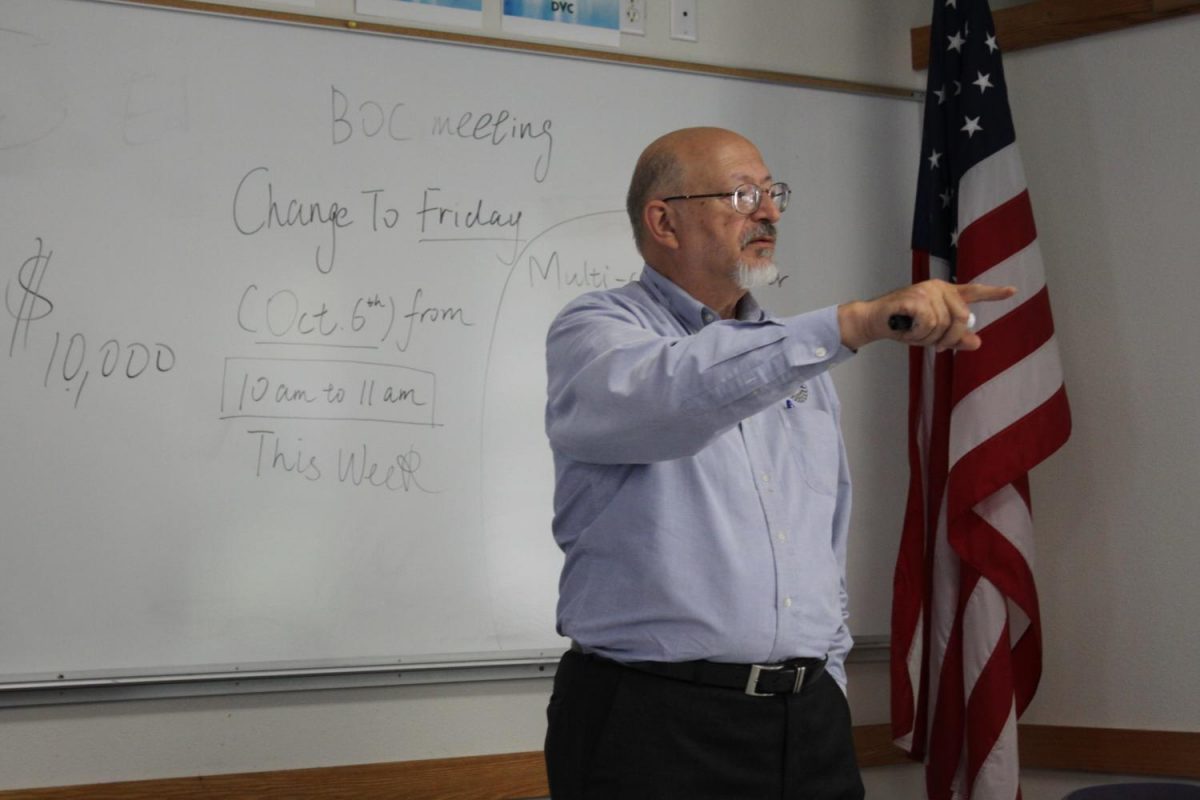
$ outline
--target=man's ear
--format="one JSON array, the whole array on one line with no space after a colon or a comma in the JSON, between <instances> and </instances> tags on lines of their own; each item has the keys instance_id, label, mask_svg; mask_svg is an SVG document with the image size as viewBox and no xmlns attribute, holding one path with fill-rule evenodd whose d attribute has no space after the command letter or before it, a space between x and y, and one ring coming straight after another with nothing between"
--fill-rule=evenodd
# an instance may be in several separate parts
<instances>
[{"instance_id":1,"label":"man's ear","mask_svg":"<svg viewBox=\"0 0 1200 800\"><path fill-rule=\"evenodd\" d=\"M646 204L643 210L643 221L647 238L662 247L670 249L679 249L679 240L675 226L676 220L673 209L666 202L659 200L652 200Z\"/></svg>"}]
</instances>

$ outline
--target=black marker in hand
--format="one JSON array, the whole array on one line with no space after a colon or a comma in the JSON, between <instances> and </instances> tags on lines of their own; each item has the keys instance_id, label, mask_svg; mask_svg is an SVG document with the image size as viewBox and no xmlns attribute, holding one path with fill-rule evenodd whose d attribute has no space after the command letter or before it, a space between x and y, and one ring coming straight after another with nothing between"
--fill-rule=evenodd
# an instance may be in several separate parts
<instances>
[{"instance_id":1,"label":"black marker in hand","mask_svg":"<svg viewBox=\"0 0 1200 800\"><path fill-rule=\"evenodd\" d=\"M911 330L913 323L913 319L910 315L900 314L894 314L889 316L888 321L888 328L894 331L907 331ZM966 326L968 330L973 330L976 323L976 318L973 312L969 314Z\"/></svg>"}]
</instances>

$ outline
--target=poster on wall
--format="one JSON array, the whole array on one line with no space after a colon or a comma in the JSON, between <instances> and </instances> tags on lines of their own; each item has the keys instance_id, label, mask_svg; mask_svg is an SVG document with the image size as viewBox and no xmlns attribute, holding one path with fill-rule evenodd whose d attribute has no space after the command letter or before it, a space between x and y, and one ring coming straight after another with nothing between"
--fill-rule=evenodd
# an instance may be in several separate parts
<instances>
[{"instance_id":1,"label":"poster on wall","mask_svg":"<svg viewBox=\"0 0 1200 800\"><path fill-rule=\"evenodd\" d=\"M506 32L617 47L620 42L620 9L618 0L504 0L503 27Z\"/></svg>"},{"instance_id":2,"label":"poster on wall","mask_svg":"<svg viewBox=\"0 0 1200 800\"><path fill-rule=\"evenodd\" d=\"M359 14L385 17L438 24L453 25L478 28L482 26L482 0L356 0L355 11Z\"/></svg>"}]
</instances>

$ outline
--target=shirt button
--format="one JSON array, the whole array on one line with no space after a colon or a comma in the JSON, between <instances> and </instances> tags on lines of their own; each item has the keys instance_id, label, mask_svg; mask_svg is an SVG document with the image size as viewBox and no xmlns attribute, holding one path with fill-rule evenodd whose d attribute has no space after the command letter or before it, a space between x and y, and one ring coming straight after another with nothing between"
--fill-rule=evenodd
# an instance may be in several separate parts
<instances>
[{"instance_id":1,"label":"shirt button","mask_svg":"<svg viewBox=\"0 0 1200 800\"><path fill-rule=\"evenodd\" d=\"M814 350L814 354L819 358L824 358L827 354L826 348L819 346Z\"/></svg>"},{"instance_id":2,"label":"shirt button","mask_svg":"<svg viewBox=\"0 0 1200 800\"><path fill-rule=\"evenodd\" d=\"M771 480L769 474L763 473L761 476L761 480L765 483L767 483Z\"/></svg>"},{"instance_id":3,"label":"shirt button","mask_svg":"<svg viewBox=\"0 0 1200 800\"><path fill-rule=\"evenodd\" d=\"M785 608L790 608L792 605L792 599L789 597L785 597L783 603Z\"/></svg>"},{"instance_id":4,"label":"shirt button","mask_svg":"<svg viewBox=\"0 0 1200 800\"><path fill-rule=\"evenodd\" d=\"M776 533L776 539L780 542L785 542L787 538L786 532L780 531Z\"/></svg>"},{"instance_id":5,"label":"shirt button","mask_svg":"<svg viewBox=\"0 0 1200 800\"><path fill-rule=\"evenodd\" d=\"M702 311L701 317L704 323L712 323L715 317L713 313L709 310L705 309L706 310Z\"/></svg>"}]
</instances>

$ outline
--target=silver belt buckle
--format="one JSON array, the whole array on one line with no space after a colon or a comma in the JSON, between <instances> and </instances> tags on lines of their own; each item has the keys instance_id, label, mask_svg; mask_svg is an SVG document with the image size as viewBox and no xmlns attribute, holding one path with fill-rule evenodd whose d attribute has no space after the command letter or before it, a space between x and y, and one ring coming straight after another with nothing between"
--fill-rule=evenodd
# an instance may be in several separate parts
<instances>
[{"instance_id":1,"label":"silver belt buckle","mask_svg":"<svg viewBox=\"0 0 1200 800\"><path fill-rule=\"evenodd\" d=\"M773 693L765 693L757 691L758 680L762 671L777 671L785 669L785 665L764 665L754 664L750 666L750 671L744 692L748 695L762 697L772 696ZM800 666L796 668L796 676L792 690L793 694L799 693L803 685L807 667Z\"/></svg>"}]
</instances>

